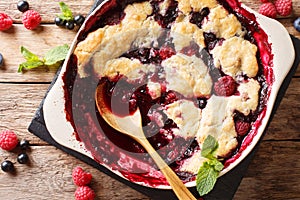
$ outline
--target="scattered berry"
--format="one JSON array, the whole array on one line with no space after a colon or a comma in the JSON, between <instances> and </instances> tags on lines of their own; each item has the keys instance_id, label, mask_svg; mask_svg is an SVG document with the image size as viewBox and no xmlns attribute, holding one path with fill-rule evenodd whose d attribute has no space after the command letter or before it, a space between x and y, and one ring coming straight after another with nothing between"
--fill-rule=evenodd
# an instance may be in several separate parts
<instances>
[{"instance_id":1,"label":"scattered berry","mask_svg":"<svg viewBox=\"0 0 300 200\"><path fill-rule=\"evenodd\" d=\"M238 134L238 135L243 136L248 133L251 127L250 123L242 121L237 121L235 124L235 128Z\"/></svg>"},{"instance_id":2,"label":"scattered berry","mask_svg":"<svg viewBox=\"0 0 300 200\"><path fill-rule=\"evenodd\" d=\"M19 141L16 134L13 131L7 130L0 132L0 147L4 150L10 151L12 150L18 145Z\"/></svg>"},{"instance_id":3,"label":"scattered berry","mask_svg":"<svg viewBox=\"0 0 300 200\"><path fill-rule=\"evenodd\" d=\"M237 85L236 84L235 80L230 76L226 76L219 78L217 82L215 83L214 88L215 93L219 96L230 96L234 94L236 90Z\"/></svg>"},{"instance_id":4,"label":"scattered berry","mask_svg":"<svg viewBox=\"0 0 300 200\"><path fill-rule=\"evenodd\" d=\"M261 0L262 3L268 3L270 1L268 0Z\"/></svg>"},{"instance_id":5,"label":"scattered berry","mask_svg":"<svg viewBox=\"0 0 300 200\"><path fill-rule=\"evenodd\" d=\"M293 24L296 30L300 32L300 17L298 17L294 22Z\"/></svg>"},{"instance_id":6,"label":"scattered berry","mask_svg":"<svg viewBox=\"0 0 300 200\"><path fill-rule=\"evenodd\" d=\"M277 14L277 12L276 8L274 4L270 2L266 3L264 3L260 6L259 11L259 13L268 17L272 18L276 18Z\"/></svg>"},{"instance_id":7,"label":"scattered berry","mask_svg":"<svg viewBox=\"0 0 300 200\"><path fill-rule=\"evenodd\" d=\"M198 106L200 109L204 109L206 107L207 103L207 99L203 98L198 98L197 101Z\"/></svg>"},{"instance_id":8,"label":"scattered berry","mask_svg":"<svg viewBox=\"0 0 300 200\"><path fill-rule=\"evenodd\" d=\"M0 52L0 69L4 64L4 59L2 54Z\"/></svg>"},{"instance_id":9,"label":"scattered berry","mask_svg":"<svg viewBox=\"0 0 300 200\"><path fill-rule=\"evenodd\" d=\"M54 23L58 26L65 26L66 22L66 21L58 17L57 16L54 20Z\"/></svg>"},{"instance_id":10,"label":"scattered berry","mask_svg":"<svg viewBox=\"0 0 300 200\"><path fill-rule=\"evenodd\" d=\"M94 192L90 187L86 186L81 186L77 188L75 192L75 199L78 200L94 200L95 196L95 193Z\"/></svg>"},{"instance_id":11,"label":"scattered berry","mask_svg":"<svg viewBox=\"0 0 300 200\"><path fill-rule=\"evenodd\" d=\"M21 149L24 150L28 149L30 145L29 141L24 139L20 141L20 145L19 143Z\"/></svg>"},{"instance_id":12,"label":"scattered berry","mask_svg":"<svg viewBox=\"0 0 300 200\"><path fill-rule=\"evenodd\" d=\"M39 13L37 11L33 10L29 10L25 12L24 13L22 19L22 23L23 23L26 29L32 30L38 27L41 22L41 17Z\"/></svg>"},{"instance_id":13,"label":"scattered berry","mask_svg":"<svg viewBox=\"0 0 300 200\"><path fill-rule=\"evenodd\" d=\"M17 5L17 9L21 12L24 12L28 10L29 8L29 3L26 1L19 1Z\"/></svg>"},{"instance_id":14,"label":"scattered berry","mask_svg":"<svg viewBox=\"0 0 300 200\"><path fill-rule=\"evenodd\" d=\"M80 167L78 166L73 169L72 176L74 184L78 186L82 186L87 185L91 182L92 178L92 175L90 173L86 172Z\"/></svg>"},{"instance_id":15,"label":"scattered berry","mask_svg":"<svg viewBox=\"0 0 300 200\"><path fill-rule=\"evenodd\" d=\"M29 159L28 155L26 153L22 153L18 155L17 160L20 164L24 164L28 163Z\"/></svg>"},{"instance_id":16,"label":"scattered berry","mask_svg":"<svg viewBox=\"0 0 300 200\"><path fill-rule=\"evenodd\" d=\"M276 0L274 3L276 9L278 14L282 16L287 16L291 14L292 12L293 7L292 6L292 0Z\"/></svg>"},{"instance_id":17,"label":"scattered berry","mask_svg":"<svg viewBox=\"0 0 300 200\"><path fill-rule=\"evenodd\" d=\"M83 23L85 19L82 15L78 15L74 17L75 24L79 26L81 26Z\"/></svg>"},{"instance_id":18,"label":"scattered berry","mask_svg":"<svg viewBox=\"0 0 300 200\"><path fill-rule=\"evenodd\" d=\"M5 172L13 172L14 170L14 165L11 161L7 160L6 160L2 162L1 165L1 169Z\"/></svg>"},{"instance_id":19,"label":"scattered berry","mask_svg":"<svg viewBox=\"0 0 300 200\"><path fill-rule=\"evenodd\" d=\"M178 99L175 93L171 91L170 90L167 94L166 93L165 100L164 104L167 105L172 103L176 101L177 99L178 101Z\"/></svg>"},{"instance_id":20,"label":"scattered berry","mask_svg":"<svg viewBox=\"0 0 300 200\"><path fill-rule=\"evenodd\" d=\"M75 24L74 21L67 21L65 25L66 28L70 30L73 30L75 28Z\"/></svg>"},{"instance_id":21,"label":"scattered berry","mask_svg":"<svg viewBox=\"0 0 300 200\"><path fill-rule=\"evenodd\" d=\"M0 31L8 30L11 26L12 26L13 22L12 18L8 16L8 15L4 13L0 13Z\"/></svg>"}]
</instances>

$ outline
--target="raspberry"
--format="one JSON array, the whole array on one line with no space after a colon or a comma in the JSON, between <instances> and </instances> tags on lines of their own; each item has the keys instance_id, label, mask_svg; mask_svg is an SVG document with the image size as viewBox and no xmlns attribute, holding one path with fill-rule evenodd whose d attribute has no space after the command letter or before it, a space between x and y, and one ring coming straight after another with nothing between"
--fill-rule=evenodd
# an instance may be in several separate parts
<instances>
[{"instance_id":1,"label":"raspberry","mask_svg":"<svg viewBox=\"0 0 300 200\"><path fill-rule=\"evenodd\" d=\"M268 17L272 18L276 18L277 14L277 11L274 4L269 2L268 3L264 3L260 6L259 11L259 13Z\"/></svg>"},{"instance_id":2,"label":"raspberry","mask_svg":"<svg viewBox=\"0 0 300 200\"><path fill-rule=\"evenodd\" d=\"M75 192L75 199L78 200L94 200L95 196L95 193L94 192L90 187L86 186L81 186L77 188Z\"/></svg>"},{"instance_id":3,"label":"raspberry","mask_svg":"<svg viewBox=\"0 0 300 200\"><path fill-rule=\"evenodd\" d=\"M237 133L239 134L237 135L244 136L249 131L251 126L250 123L243 121L237 121L235 124L235 128Z\"/></svg>"},{"instance_id":4,"label":"raspberry","mask_svg":"<svg viewBox=\"0 0 300 200\"><path fill-rule=\"evenodd\" d=\"M215 83L214 88L215 93L219 96L230 96L234 94L236 90L236 83L234 79L230 76L225 76L220 78L219 78L217 82Z\"/></svg>"},{"instance_id":5,"label":"raspberry","mask_svg":"<svg viewBox=\"0 0 300 200\"><path fill-rule=\"evenodd\" d=\"M287 16L291 14L292 12L293 7L292 6L292 0L276 0L274 3L276 9L279 15L283 16Z\"/></svg>"},{"instance_id":6,"label":"raspberry","mask_svg":"<svg viewBox=\"0 0 300 200\"><path fill-rule=\"evenodd\" d=\"M26 29L32 30L36 28L41 22L41 17L39 13L37 11L33 10L29 10L25 12L24 13L22 19L22 23L23 23Z\"/></svg>"},{"instance_id":7,"label":"raspberry","mask_svg":"<svg viewBox=\"0 0 300 200\"><path fill-rule=\"evenodd\" d=\"M82 186L87 185L91 182L92 176L90 173L85 172L82 168L78 166L73 169L72 176L74 184L78 186Z\"/></svg>"},{"instance_id":8,"label":"raspberry","mask_svg":"<svg viewBox=\"0 0 300 200\"><path fill-rule=\"evenodd\" d=\"M172 56L176 54L174 50L170 47L162 47L159 51L160 58L163 60L164 60L171 57Z\"/></svg>"},{"instance_id":9,"label":"raspberry","mask_svg":"<svg viewBox=\"0 0 300 200\"><path fill-rule=\"evenodd\" d=\"M11 26L12 26L13 22L12 18L8 16L8 15L4 13L0 13L0 31L8 30Z\"/></svg>"},{"instance_id":10,"label":"raspberry","mask_svg":"<svg viewBox=\"0 0 300 200\"><path fill-rule=\"evenodd\" d=\"M270 1L268 0L261 0L262 3L268 3Z\"/></svg>"},{"instance_id":11,"label":"raspberry","mask_svg":"<svg viewBox=\"0 0 300 200\"><path fill-rule=\"evenodd\" d=\"M12 131L8 130L5 130L0 133L0 147L4 150L10 151L14 149L18 144L19 141L16 134Z\"/></svg>"}]
</instances>

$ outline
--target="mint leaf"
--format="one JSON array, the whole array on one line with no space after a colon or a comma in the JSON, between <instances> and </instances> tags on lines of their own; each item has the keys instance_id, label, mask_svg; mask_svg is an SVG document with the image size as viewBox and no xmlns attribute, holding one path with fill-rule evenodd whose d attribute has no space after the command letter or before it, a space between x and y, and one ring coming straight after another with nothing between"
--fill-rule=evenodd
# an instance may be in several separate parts
<instances>
[{"instance_id":1,"label":"mint leaf","mask_svg":"<svg viewBox=\"0 0 300 200\"><path fill-rule=\"evenodd\" d=\"M21 52L24 57L27 61L40 61L39 57L31 52L27 49L25 47L21 46Z\"/></svg>"},{"instance_id":2,"label":"mint leaf","mask_svg":"<svg viewBox=\"0 0 300 200\"><path fill-rule=\"evenodd\" d=\"M201 155L206 158L210 157L218 147L218 143L216 139L213 136L209 135L208 135L203 144L202 147L201 151Z\"/></svg>"},{"instance_id":3,"label":"mint leaf","mask_svg":"<svg viewBox=\"0 0 300 200\"><path fill-rule=\"evenodd\" d=\"M29 59L29 61L22 63L19 65L18 72L22 72L24 68L25 69L27 70L39 67L44 65L45 64L41 61L40 60L36 61L33 61L35 60L31 61Z\"/></svg>"},{"instance_id":4,"label":"mint leaf","mask_svg":"<svg viewBox=\"0 0 300 200\"><path fill-rule=\"evenodd\" d=\"M50 50L46 53L44 57L45 65L53 65L60 61L64 60L65 59L67 55L69 50L69 46L65 44L66 45L60 46L58 46Z\"/></svg>"},{"instance_id":5,"label":"mint leaf","mask_svg":"<svg viewBox=\"0 0 300 200\"><path fill-rule=\"evenodd\" d=\"M209 159L208 164L211 166L216 170L214 171L220 172L224 167L224 166L220 161L215 158L210 160Z\"/></svg>"},{"instance_id":6,"label":"mint leaf","mask_svg":"<svg viewBox=\"0 0 300 200\"><path fill-rule=\"evenodd\" d=\"M22 72L24 69L28 70L36 68L42 66L49 66L54 67L59 66L63 60L65 59L69 50L69 46L65 44L66 45L59 46L52 49L47 52L42 60L36 55L29 51L29 50L22 46L21 48L21 52L26 60L26 62L24 62L19 65L18 72Z\"/></svg>"},{"instance_id":7,"label":"mint leaf","mask_svg":"<svg viewBox=\"0 0 300 200\"><path fill-rule=\"evenodd\" d=\"M204 162L202 166L200 168L196 178L196 186L197 190L201 196L202 196L209 193L213 188L217 180L217 178L219 174L219 172L215 170L213 166L209 165L208 162Z\"/></svg>"},{"instance_id":8,"label":"mint leaf","mask_svg":"<svg viewBox=\"0 0 300 200\"><path fill-rule=\"evenodd\" d=\"M59 2L59 4L62 14L58 16L61 18L61 19L69 21L69 20L73 20L74 18L71 10L68 5L67 5L63 2Z\"/></svg>"}]
</instances>

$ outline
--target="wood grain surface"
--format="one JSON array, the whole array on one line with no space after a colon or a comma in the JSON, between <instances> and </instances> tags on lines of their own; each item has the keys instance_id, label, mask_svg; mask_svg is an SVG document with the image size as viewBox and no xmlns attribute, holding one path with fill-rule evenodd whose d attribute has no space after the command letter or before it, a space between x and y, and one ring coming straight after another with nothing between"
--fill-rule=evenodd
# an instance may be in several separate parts
<instances>
[{"instance_id":1,"label":"wood grain surface","mask_svg":"<svg viewBox=\"0 0 300 200\"><path fill-rule=\"evenodd\" d=\"M16 174L8 174L0 171L0 199L11 199L15 200L24 199L74 199L74 192L76 188L72 182L71 176L72 170L75 166L79 165L94 175L91 187L96 191L97 199L126 200L145 200L150 199L84 163L46 143L28 132L27 128L36 110L44 96L57 69L42 68L24 73L17 73L18 65L24 61L20 53L20 47L24 46L41 56L52 47L64 44L71 44L77 32L59 28L53 24L53 19L60 11L58 4L59 0L44 1L38 0L29 1L31 8L39 11L43 17L42 25L35 31L26 30L21 23L21 14L16 8L17 1L3 0L0 3L0 12L5 12L13 18L14 24L8 31L0 32L0 51L5 59L5 66L0 71L0 130L7 129L15 130L19 137L29 139L32 145L29 152L30 162L27 166L16 163L18 151L8 152L0 150L0 162L6 159L12 160L15 164ZM300 199L300 86L300 69L299 67L293 79L255 157L250 166L234 198L235 200L256 199L274 199L278 200L287 199ZM285 26L289 33L300 39L300 33L293 28L293 20L300 15L300 0L293 0L294 11L292 16L278 20ZM87 14L94 2L90 0L65 0L75 14ZM259 0L243 0L242 2L257 11L261 4Z\"/></svg>"}]
</instances>

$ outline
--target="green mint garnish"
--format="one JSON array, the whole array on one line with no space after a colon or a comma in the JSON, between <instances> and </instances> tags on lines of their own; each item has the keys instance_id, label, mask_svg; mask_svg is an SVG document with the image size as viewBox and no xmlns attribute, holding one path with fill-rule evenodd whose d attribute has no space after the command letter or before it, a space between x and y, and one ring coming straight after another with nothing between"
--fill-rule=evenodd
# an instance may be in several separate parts
<instances>
[{"instance_id":1,"label":"green mint garnish","mask_svg":"<svg viewBox=\"0 0 300 200\"><path fill-rule=\"evenodd\" d=\"M69 21L74 19L73 14L71 10L68 5L67 5L63 2L59 2L60 9L62 13L63 14L58 15L58 17L64 20Z\"/></svg>"},{"instance_id":2,"label":"green mint garnish","mask_svg":"<svg viewBox=\"0 0 300 200\"><path fill-rule=\"evenodd\" d=\"M43 59L40 59L38 56L31 52L27 49L25 47L21 46L21 52L24 57L26 60L26 62L24 62L19 65L18 72L22 72L24 69L28 70L36 68L42 66L51 66L58 65L66 58L69 48L69 46L65 44L66 45L56 47L48 51L45 55Z\"/></svg>"},{"instance_id":3,"label":"green mint garnish","mask_svg":"<svg viewBox=\"0 0 300 200\"><path fill-rule=\"evenodd\" d=\"M213 188L216 182L220 172L224 167L224 165L216 158L214 154L218 147L219 146L217 141L213 136L209 135L205 140L202 146L201 153L202 156L208 159L208 160L203 163L198 172L196 179L196 186L197 190L201 196L202 196L209 193Z\"/></svg>"}]
</instances>

